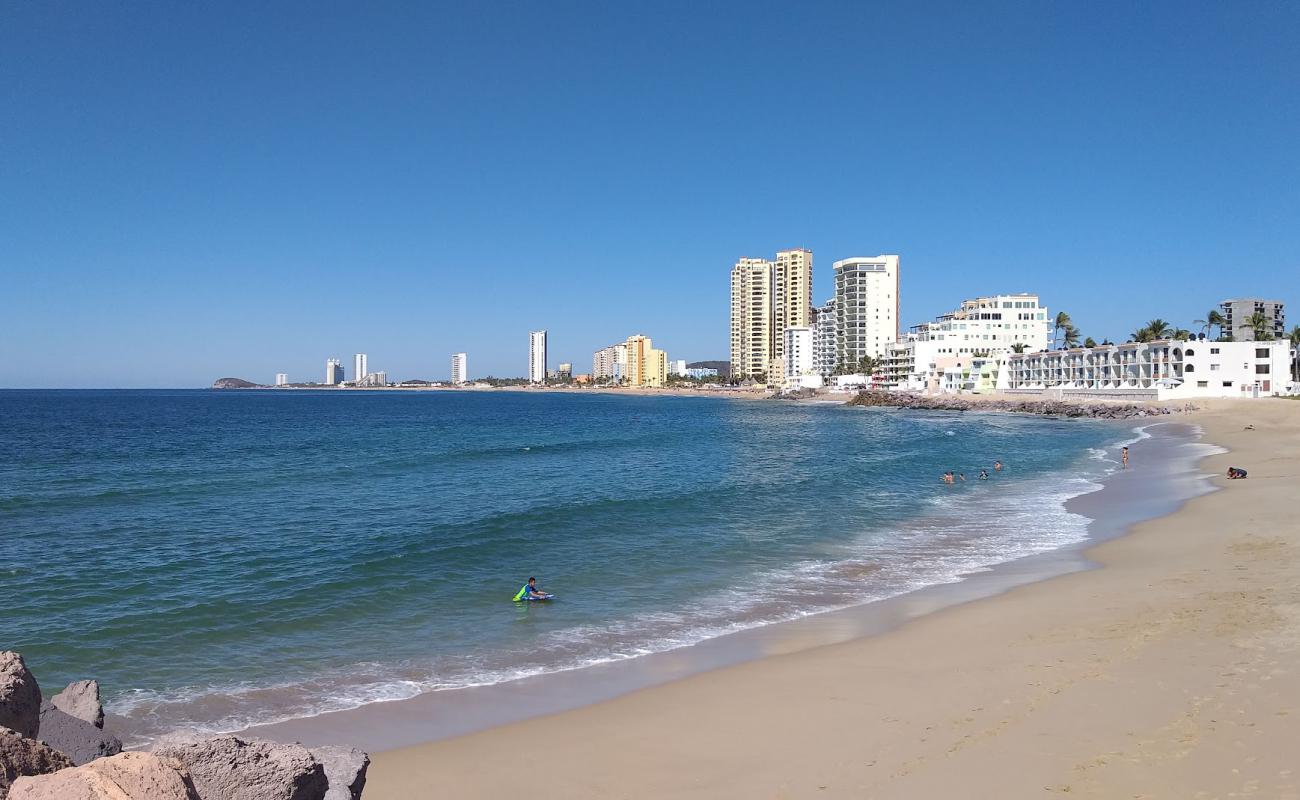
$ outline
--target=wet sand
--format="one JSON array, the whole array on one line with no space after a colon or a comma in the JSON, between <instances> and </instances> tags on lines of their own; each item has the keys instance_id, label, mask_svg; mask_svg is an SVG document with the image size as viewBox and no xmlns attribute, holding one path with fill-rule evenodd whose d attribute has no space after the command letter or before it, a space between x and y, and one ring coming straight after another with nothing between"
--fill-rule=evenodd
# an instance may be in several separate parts
<instances>
[{"instance_id":1,"label":"wet sand","mask_svg":"<svg viewBox=\"0 0 1300 800\"><path fill-rule=\"evenodd\" d=\"M1205 440L1232 449L1205 459L1202 469L1219 474L1231 463L1251 470L1248 481L1216 481L1224 490L1191 499L1180 511L1138 525L1128 534L1093 547L1083 555L1105 568L1068 574L925 615L901 614L902 627L837 643L783 651L643 689L587 706L374 755L367 798L498 797L521 791L564 797L1042 797L1057 793L1101 797L1300 797L1292 742L1300 739L1300 534L1292 491L1300 462L1300 401L1214 401L1187 419L1205 428ZM1137 471L1145 450L1134 444L1131 499L1157 505L1169 501Z\"/></svg>"}]
</instances>

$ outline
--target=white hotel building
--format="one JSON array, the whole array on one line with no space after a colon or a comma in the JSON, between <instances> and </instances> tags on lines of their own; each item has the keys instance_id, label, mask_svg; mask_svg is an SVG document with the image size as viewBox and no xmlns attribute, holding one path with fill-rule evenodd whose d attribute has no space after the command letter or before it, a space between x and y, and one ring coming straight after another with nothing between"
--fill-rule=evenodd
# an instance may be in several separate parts
<instances>
[{"instance_id":1,"label":"white hotel building","mask_svg":"<svg viewBox=\"0 0 1300 800\"><path fill-rule=\"evenodd\" d=\"M1289 340L1224 342L1196 339L1188 341L1166 340L1034 353L1012 354L1007 359L1007 392L1019 394L1048 394L1065 398L1174 399L1198 397L1254 397L1290 394L1290 372L1293 355Z\"/></svg>"},{"instance_id":2,"label":"white hotel building","mask_svg":"<svg viewBox=\"0 0 1300 800\"><path fill-rule=\"evenodd\" d=\"M468 381L467 362L467 354L463 352L452 355L451 364L451 383L454 385L464 385Z\"/></svg>"},{"instance_id":3,"label":"white hotel building","mask_svg":"<svg viewBox=\"0 0 1300 800\"><path fill-rule=\"evenodd\" d=\"M953 380L944 381L945 370L968 368L973 360L981 361L981 378L975 382L986 385L991 380L997 385L997 375L989 375L1018 344L1026 353L1046 350L1051 344L1049 311L1035 294L1011 294L975 298L963 301L957 310L940 316L934 321L915 326L907 336L891 345L884 354L881 375L884 386L915 391L940 391Z\"/></svg>"},{"instance_id":4,"label":"white hotel building","mask_svg":"<svg viewBox=\"0 0 1300 800\"><path fill-rule=\"evenodd\" d=\"M783 385L785 389L820 388L823 384L822 377L817 370L816 356L814 348L814 328L807 326L786 327L783 333L783 361L785 370Z\"/></svg>"},{"instance_id":5,"label":"white hotel building","mask_svg":"<svg viewBox=\"0 0 1300 800\"><path fill-rule=\"evenodd\" d=\"M547 375L547 334L545 330L529 332L529 357L528 378L531 383L538 384L545 383Z\"/></svg>"}]
</instances>

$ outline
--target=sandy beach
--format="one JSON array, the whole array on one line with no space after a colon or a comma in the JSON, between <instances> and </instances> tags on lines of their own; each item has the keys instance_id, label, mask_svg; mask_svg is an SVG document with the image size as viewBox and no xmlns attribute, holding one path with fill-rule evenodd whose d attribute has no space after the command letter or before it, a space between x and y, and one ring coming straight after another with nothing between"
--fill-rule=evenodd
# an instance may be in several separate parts
<instances>
[{"instance_id":1,"label":"sandy beach","mask_svg":"<svg viewBox=\"0 0 1300 800\"><path fill-rule=\"evenodd\" d=\"M1280 400L1210 402L1187 418L1204 428L1204 440L1231 451L1205 459L1204 471L1222 474L1230 464L1250 470L1247 481L1214 480L1221 490L1193 499L1174 514L1137 525L1128 535L1096 546L1086 554L1103 568L1058 577L922 617L888 633L722 668L585 707L445 740L375 754L367 798L498 798L522 792L560 798L1041 797L1055 795L1137 798L1300 797L1294 742L1300 738L1300 534L1293 491L1300 461L1300 402Z\"/></svg>"}]
</instances>

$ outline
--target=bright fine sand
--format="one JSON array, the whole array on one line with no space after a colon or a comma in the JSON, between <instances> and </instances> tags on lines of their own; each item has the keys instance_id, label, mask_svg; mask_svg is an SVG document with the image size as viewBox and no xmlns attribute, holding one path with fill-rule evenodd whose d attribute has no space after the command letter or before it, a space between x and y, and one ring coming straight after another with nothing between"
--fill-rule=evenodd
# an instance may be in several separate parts
<instances>
[{"instance_id":1,"label":"bright fine sand","mask_svg":"<svg viewBox=\"0 0 1300 800\"><path fill-rule=\"evenodd\" d=\"M1147 522L1087 553L1104 568L1067 575L922 617L890 633L727 667L574 710L374 756L366 800L421 798L853 798L1038 798L1062 795L1113 798L1300 798L1300 401L1220 401L1187 417L1204 428L1204 440L1232 450L1202 462L1205 471L1222 473L1229 463L1250 470L1247 481L1215 480L1221 490L1194 499L1174 515Z\"/></svg>"}]
</instances>

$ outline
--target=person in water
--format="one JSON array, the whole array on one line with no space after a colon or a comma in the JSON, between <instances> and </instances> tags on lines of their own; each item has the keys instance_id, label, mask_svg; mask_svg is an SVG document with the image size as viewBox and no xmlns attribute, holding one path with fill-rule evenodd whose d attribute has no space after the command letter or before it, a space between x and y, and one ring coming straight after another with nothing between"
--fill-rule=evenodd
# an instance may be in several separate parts
<instances>
[{"instance_id":1,"label":"person in water","mask_svg":"<svg viewBox=\"0 0 1300 800\"><path fill-rule=\"evenodd\" d=\"M1003 468L1002 462L999 460L994 462L994 471L1001 471Z\"/></svg>"},{"instance_id":2,"label":"person in water","mask_svg":"<svg viewBox=\"0 0 1300 800\"><path fill-rule=\"evenodd\" d=\"M1127 467L1129 460L1129 447L1125 445L1122 449L1122 466Z\"/></svg>"},{"instance_id":3,"label":"person in water","mask_svg":"<svg viewBox=\"0 0 1300 800\"><path fill-rule=\"evenodd\" d=\"M517 601L522 600L542 600L549 599L551 595L540 590L536 585L536 577L529 577L527 583L521 589L514 599Z\"/></svg>"},{"instance_id":4,"label":"person in water","mask_svg":"<svg viewBox=\"0 0 1300 800\"><path fill-rule=\"evenodd\" d=\"M979 480L989 480L988 470L986 469L981 469L979 476Z\"/></svg>"}]
</instances>

